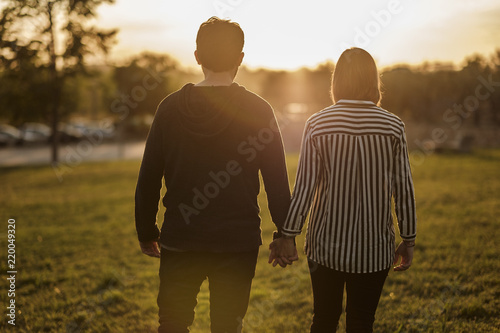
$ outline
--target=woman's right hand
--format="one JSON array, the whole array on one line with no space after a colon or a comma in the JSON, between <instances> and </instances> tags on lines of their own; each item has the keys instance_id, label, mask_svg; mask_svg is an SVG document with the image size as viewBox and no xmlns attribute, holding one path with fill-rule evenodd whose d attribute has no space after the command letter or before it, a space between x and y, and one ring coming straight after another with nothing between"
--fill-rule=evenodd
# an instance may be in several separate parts
<instances>
[{"instance_id":1,"label":"woman's right hand","mask_svg":"<svg viewBox=\"0 0 500 333\"><path fill-rule=\"evenodd\" d=\"M394 267L394 271L404 271L410 268L413 259L414 245L415 247L414 241L412 246L408 246L403 240L398 246L395 252L395 255L393 265L397 265ZM399 259L401 256L401 262L398 266Z\"/></svg>"}]
</instances>

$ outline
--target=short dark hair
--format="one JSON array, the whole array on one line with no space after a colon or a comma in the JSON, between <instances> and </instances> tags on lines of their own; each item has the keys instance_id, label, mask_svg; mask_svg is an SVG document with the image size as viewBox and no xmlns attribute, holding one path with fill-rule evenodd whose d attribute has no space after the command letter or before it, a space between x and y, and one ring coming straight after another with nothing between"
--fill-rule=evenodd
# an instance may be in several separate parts
<instances>
[{"instance_id":1,"label":"short dark hair","mask_svg":"<svg viewBox=\"0 0 500 333\"><path fill-rule=\"evenodd\" d=\"M239 24L228 20L224 20L217 17L212 17L202 24L198 31L196 41L198 58L201 64L206 68L215 72L221 72L229 70L239 65L238 61L244 45L244 34Z\"/></svg>"},{"instance_id":2,"label":"short dark hair","mask_svg":"<svg viewBox=\"0 0 500 333\"><path fill-rule=\"evenodd\" d=\"M373 57L366 51L360 48L353 47L344 51L337 62L332 78L331 92L333 101L335 103L342 99L359 100L363 100L372 101L379 106L382 96L380 86L380 77Z\"/></svg>"}]
</instances>

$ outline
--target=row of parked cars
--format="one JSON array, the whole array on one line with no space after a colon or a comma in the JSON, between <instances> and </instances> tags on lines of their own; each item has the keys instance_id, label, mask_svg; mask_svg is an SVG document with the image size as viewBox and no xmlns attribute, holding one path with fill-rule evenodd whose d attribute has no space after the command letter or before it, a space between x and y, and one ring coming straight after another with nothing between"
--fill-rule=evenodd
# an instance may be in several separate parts
<instances>
[{"instance_id":1,"label":"row of parked cars","mask_svg":"<svg viewBox=\"0 0 500 333\"><path fill-rule=\"evenodd\" d=\"M5 124L0 124L0 146L14 146L38 144L45 144L53 141L53 137L51 128L45 124L32 122L24 124L18 128ZM83 140L87 137L94 135L98 135L104 139L113 139L115 134L114 128L112 127L103 128L98 126L81 123L60 123L58 128L59 140L62 143L74 143Z\"/></svg>"}]
</instances>

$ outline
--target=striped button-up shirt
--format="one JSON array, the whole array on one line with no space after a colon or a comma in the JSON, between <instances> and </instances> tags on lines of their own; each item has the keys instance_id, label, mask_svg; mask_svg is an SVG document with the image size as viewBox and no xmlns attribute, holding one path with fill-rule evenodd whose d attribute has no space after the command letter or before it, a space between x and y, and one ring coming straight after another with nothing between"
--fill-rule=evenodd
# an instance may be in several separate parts
<instances>
[{"instance_id":1,"label":"striped button-up shirt","mask_svg":"<svg viewBox=\"0 0 500 333\"><path fill-rule=\"evenodd\" d=\"M340 100L338 103L323 110L310 117L305 127L295 186L287 219L282 231L284 235L293 236L300 234L312 203L307 232L305 250L308 257L315 262L339 271L351 273L367 273L380 271L391 266L395 249L395 233L391 207L393 196L400 235L405 240L414 240L416 236L416 211L412 179L407 149L404 124L398 117L368 101Z\"/></svg>"}]
</instances>

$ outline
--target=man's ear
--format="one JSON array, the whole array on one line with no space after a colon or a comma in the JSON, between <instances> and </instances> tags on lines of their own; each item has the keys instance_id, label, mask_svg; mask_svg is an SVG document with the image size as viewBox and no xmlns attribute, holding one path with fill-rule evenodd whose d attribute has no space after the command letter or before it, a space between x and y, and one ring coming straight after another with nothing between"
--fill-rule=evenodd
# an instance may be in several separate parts
<instances>
[{"instance_id":1,"label":"man's ear","mask_svg":"<svg viewBox=\"0 0 500 333\"><path fill-rule=\"evenodd\" d=\"M240 66L244 57L244 52L241 52L241 53L238 60L238 66Z\"/></svg>"},{"instance_id":2,"label":"man's ear","mask_svg":"<svg viewBox=\"0 0 500 333\"><path fill-rule=\"evenodd\" d=\"M198 56L197 50L195 50L194 53L195 58L198 64L201 65L201 63Z\"/></svg>"}]
</instances>

